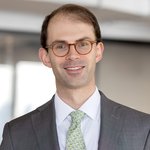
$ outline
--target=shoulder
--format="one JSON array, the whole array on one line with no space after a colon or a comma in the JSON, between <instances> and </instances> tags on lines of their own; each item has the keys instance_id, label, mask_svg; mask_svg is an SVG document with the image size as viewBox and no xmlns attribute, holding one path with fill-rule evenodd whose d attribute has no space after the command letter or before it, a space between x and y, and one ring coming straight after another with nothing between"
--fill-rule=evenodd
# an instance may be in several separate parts
<instances>
[{"instance_id":1,"label":"shoulder","mask_svg":"<svg viewBox=\"0 0 150 150\"><path fill-rule=\"evenodd\" d=\"M36 132L40 133L39 134L43 133L47 133L48 128L50 128L50 125L52 121L54 125L54 118L53 120L55 113L54 102L53 97L50 101L36 109L22 116L12 120L4 125L3 136L2 146L12 146L12 143L20 149L20 145L21 147L23 143L27 146L25 147L29 147L29 144L31 147L35 147L32 149L37 149L36 144L36 138L35 138L37 133ZM22 143L21 142L17 142L21 139ZM23 148L26 149L28 148Z\"/></svg>"},{"instance_id":2,"label":"shoulder","mask_svg":"<svg viewBox=\"0 0 150 150\"><path fill-rule=\"evenodd\" d=\"M129 122L130 123L134 122L142 124L144 124L144 123L148 125L150 129L150 114L145 113L134 109L124 105L118 103L112 100L111 100L108 98L100 91L101 97L101 101L104 112L107 113L111 114L115 117L123 119L121 118L123 118L125 122Z\"/></svg>"},{"instance_id":3,"label":"shoulder","mask_svg":"<svg viewBox=\"0 0 150 150\"><path fill-rule=\"evenodd\" d=\"M109 139L110 138L106 135L113 135L114 137L118 136L119 138L118 142L120 142L121 150L121 148L129 149L144 149L142 148L149 150L150 142L150 115L131 108L118 103L109 99L101 92L100 91L101 99L101 130L102 128L101 132ZM110 139L111 142L114 139Z\"/></svg>"},{"instance_id":4,"label":"shoulder","mask_svg":"<svg viewBox=\"0 0 150 150\"><path fill-rule=\"evenodd\" d=\"M33 118L35 118L37 116L41 115L46 112L48 111L50 114L51 116L51 112L54 108L54 102L53 97L51 100L41 106L30 112L26 114L16 118L7 123L7 125L13 129L14 128L18 129L21 128L25 127L26 125L26 127L31 125L33 120Z\"/></svg>"}]
</instances>

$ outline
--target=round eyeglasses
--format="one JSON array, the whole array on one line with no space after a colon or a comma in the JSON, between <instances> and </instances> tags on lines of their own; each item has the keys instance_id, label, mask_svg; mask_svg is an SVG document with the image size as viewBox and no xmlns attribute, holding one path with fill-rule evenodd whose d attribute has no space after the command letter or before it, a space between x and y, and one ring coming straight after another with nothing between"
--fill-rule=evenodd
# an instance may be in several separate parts
<instances>
[{"instance_id":1,"label":"round eyeglasses","mask_svg":"<svg viewBox=\"0 0 150 150\"><path fill-rule=\"evenodd\" d=\"M96 43L97 43L97 41L81 40L79 41L78 41L74 43L70 44L66 42L62 41L52 43L51 45L47 45L46 48L48 49L52 49L52 50L54 54L55 55L59 57L63 57L67 55L68 54L70 50L70 46L72 46L73 45L78 54L83 55L85 55L91 52L93 44Z\"/></svg>"}]
</instances>

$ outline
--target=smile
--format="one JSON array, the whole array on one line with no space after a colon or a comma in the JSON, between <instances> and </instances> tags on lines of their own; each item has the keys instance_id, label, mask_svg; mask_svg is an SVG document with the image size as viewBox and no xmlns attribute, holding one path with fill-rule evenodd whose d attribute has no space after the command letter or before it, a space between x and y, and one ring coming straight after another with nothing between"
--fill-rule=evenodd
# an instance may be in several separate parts
<instances>
[{"instance_id":1,"label":"smile","mask_svg":"<svg viewBox=\"0 0 150 150\"><path fill-rule=\"evenodd\" d=\"M83 66L81 67L70 67L64 68L67 70L74 71L75 70L79 70L85 67Z\"/></svg>"}]
</instances>

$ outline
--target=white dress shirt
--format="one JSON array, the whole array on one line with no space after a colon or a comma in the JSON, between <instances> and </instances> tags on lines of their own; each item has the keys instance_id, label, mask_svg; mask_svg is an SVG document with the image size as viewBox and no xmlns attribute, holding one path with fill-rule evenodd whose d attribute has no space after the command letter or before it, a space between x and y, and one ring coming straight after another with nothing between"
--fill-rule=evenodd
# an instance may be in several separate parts
<instances>
[{"instance_id":1,"label":"white dress shirt","mask_svg":"<svg viewBox=\"0 0 150 150\"><path fill-rule=\"evenodd\" d=\"M86 147L86 150L97 150L98 148L98 143L100 131L100 120L101 122L100 113L100 95L98 90L97 87L93 95L78 109L82 111L86 114L85 116L81 123L81 131L82 131ZM75 110L61 100L57 94L56 92L55 97L55 101L56 119L57 131L60 150L65 150L66 141L66 137L68 129L71 123L71 117L68 115Z\"/></svg>"}]
</instances>

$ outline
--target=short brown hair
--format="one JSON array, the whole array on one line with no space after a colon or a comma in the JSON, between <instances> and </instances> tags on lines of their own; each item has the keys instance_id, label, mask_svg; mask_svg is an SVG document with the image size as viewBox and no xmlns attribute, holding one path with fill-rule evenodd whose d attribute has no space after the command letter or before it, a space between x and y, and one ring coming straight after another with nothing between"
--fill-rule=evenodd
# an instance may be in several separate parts
<instances>
[{"instance_id":1,"label":"short brown hair","mask_svg":"<svg viewBox=\"0 0 150 150\"><path fill-rule=\"evenodd\" d=\"M50 21L55 16L59 14L62 14L68 16L66 15L73 16L75 17L72 17L78 20L92 25L93 26L96 38L97 43L98 42L102 41L101 36L100 28L97 20L94 14L90 11L84 7L74 4L67 4L65 5L64 5L53 11L52 13L45 17L45 18L42 25L41 34L41 39L40 37L41 42L41 46L46 49L47 35L47 31L48 25Z\"/></svg>"}]
</instances>

